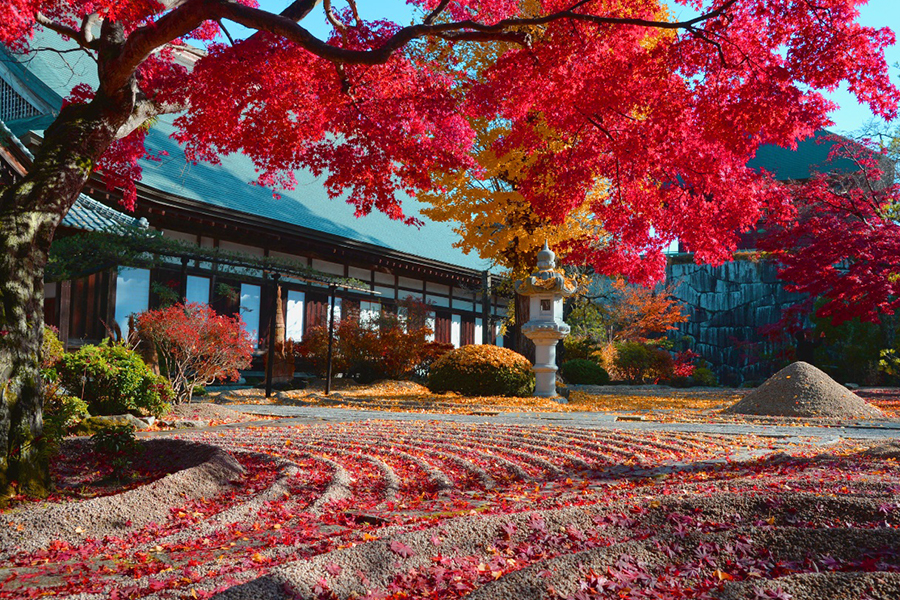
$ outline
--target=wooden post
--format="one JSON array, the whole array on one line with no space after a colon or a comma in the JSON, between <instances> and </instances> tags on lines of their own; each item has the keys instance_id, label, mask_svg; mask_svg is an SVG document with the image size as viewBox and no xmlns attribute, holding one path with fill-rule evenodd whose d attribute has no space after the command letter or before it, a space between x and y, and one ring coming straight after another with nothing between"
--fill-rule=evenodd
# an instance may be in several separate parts
<instances>
[{"instance_id":1,"label":"wooden post","mask_svg":"<svg viewBox=\"0 0 900 600\"><path fill-rule=\"evenodd\" d=\"M329 323L329 333L327 359L327 369L325 395L329 395L331 390L332 376L333 347L334 333L334 317L336 290L336 286L332 285L330 287L331 298L330 300Z\"/></svg>"},{"instance_id":2,"label":"wooden post","mask_svg":"<svg viewBox=\"0 0 900 600\"><path fill-rule=\"evenodd\" d=\"M113 266L108 273L106 306L105 317L107 325L107 329L116 333L120 339L115 341L128 341L123 339L124 335L121 329L121 325L116 322L115 317L115 312L117 292L117 281L118 267Z\"/></svg>"},{"instance_id":3,"label":"wooden post","mask_svg":"<svg viewBox=\"0 0 900 600\"><path fill-rule=\"evenodd\" d=\"M266 388L265 397L269 398L272 392L275 346L276 312L276 305L279 301L279 297L278 290L280 275L279 273L272 273L273 287L272 297L273 297L268 340L268 348L266 364Z\"/></svg>"},{"instance_id":4,"label":"wooden post","mask_svg":"<svg viewBox=\"0 0 900 600\"><path fill-rule=\"evenodd\" d=\"M528 297L517 293L515 297L515 313L514 342L515 346L514 350L527 358L530 362L534 363L535 357L535 347L533 342L522 333L522 327L530 318L530 310Z\"/></svg>"}]
</instances>

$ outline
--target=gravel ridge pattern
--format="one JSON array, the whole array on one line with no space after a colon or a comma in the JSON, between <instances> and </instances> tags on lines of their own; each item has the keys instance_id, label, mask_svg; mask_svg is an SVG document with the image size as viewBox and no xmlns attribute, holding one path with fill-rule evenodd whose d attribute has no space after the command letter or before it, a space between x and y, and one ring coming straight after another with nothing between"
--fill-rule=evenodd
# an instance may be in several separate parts
<instances>
[{"instance_id":1,"label":"gravel ridge pattern","mask_svg":"<svg viewBox=\"0 0 900 600\"><path fill-rule=\"evenodd\" d=\"M696 433L585 429L563 426L369 421L185 432L153 443L212 458L184 462L184 470L169 476L167 496L121 494L110 501L146 522L121 531L85 516L91 535L70 536L62 515L69 505L31 508L35 519L19 534L37 540L8 554L8 565L0 565L0 598L23 598L44 593L82 600L113 597L248 600L383 598L529 598L580 599L579 590L599 590L591 597L772 599L788 594L793 598L894 598L900 567L900 465L883 457L897 450L893 441L872 446L844 443L826 447L800 435L790 439ZM212 486L199 468L218 460L229 463ZM85 504L102 516L111 512L109 505ZM861 593L841 597L841 585ZM0 513L0 525L15 513Z\"/></svg>"},{"instance_id":2,"label":"gravel ridge pattern","mask_svg":"<svg viewBox=\"0 0 900 600\"><path fill-rule=\"evenodd\" d=\"M74 544L88 538L100 538L110 535L122 535L152 522L165 521L171 508L191 498L211 497L227 492L231 486L230 482L244 473L243 467L228 453L217 447L190 441L165 439L142 440L145 453L158 455L163 460L175 460L182 466L179 470L149 484L115 495L74 502L37 507L27 506L2 514L6 527L0 529L0 561L15 552L29 552L45 546L54 539Z\"/></svg>"}]
</instances>

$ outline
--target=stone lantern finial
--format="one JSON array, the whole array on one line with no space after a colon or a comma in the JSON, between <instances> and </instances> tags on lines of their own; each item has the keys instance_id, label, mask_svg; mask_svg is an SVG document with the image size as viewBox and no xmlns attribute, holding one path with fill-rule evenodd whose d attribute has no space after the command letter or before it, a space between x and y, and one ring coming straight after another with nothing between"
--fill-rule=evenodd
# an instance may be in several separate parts
<instances>
[{"instance_id":1,"label":"stone lantern finial","mask_svg":"<svg viewBox=\"0 0 900 600\"><path fill-rule=\"evenodd\" d=\"M555 253L550 249L547 241L546 240L542 248L537 255L537 266L539 270L547 270L555 268Z\"/></svg>"}]
</instances>

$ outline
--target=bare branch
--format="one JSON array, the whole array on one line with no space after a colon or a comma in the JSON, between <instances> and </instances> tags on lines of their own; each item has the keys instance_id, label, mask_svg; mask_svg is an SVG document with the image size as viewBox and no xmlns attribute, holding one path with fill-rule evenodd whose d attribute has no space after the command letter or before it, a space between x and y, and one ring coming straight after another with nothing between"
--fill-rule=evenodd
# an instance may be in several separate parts
<instances>
[{"instance_id":1,"label":"bare branch","mask_svg":"<svg viewBox=\"0 0 900 600\"><path fill-rule=\"evenodd\" d=\"M356 2L356 0L347 0L349 6L355 22L356 26L360 26L361 22Z\"/></svg>"},{"instance_id":2,"label":"bare branch","mask_svg":"<svg viewBox=\"0 0 900 600\"><path fill-rule=\"evenodd\" d=\"M218 24L223 33L225 34L228 39L232 47L235 43L233 38L222 22L219 19Z\"/></svg>"},{"instance_id":3,"label":"bare branch","mask_svg":"<svg viewBox=\"0 0 900 600\"><path fill-rule=\"evenodd\" d=\"M729 65L722 46L719 42L710 38L702 29L692 26L687 28L687 30L700 39L712 45L716 48L719 58L722 64L727 67Z\"/></svg>"},{"instance_id":4,"label":"bare branch","mask_svg":"<svg viewBox=\"0 0 900 600\"><path fill-rule=\"evenodd\" d=\"M81 47L65 49L61 49L49 47L34 47L30 48L29 52L51 52L61 56L65 54L76 53L83 53L96 62L96 57L85 48ZM71 70L70 65L68 65Z\"/></svg>"},{"instance_id":5,"label":"bare branch","mask_svg":"<svg viewBox=\"0 0 900 600\"><path fill-rule=\"evenodd\" d=\"M448 41L476 41L480 42L499 41L504 41L516 44L525 47L530 47L532 40L531 35L524 32L513 31L494 33L485 33L473 31L462 31L458 32L454 32L438 33L433 36Z\"/></svg>"},{"instance_id":6,"label":"bare branch","mask_svg":"<svg viewBox=\"0 0 900 600\"><path fill-rule=\"evenodd\" d=\"M102 19L98 13L92 13L83 17L81 28L81 34L86 44L90 44L95 40L94 33L94 29L99 25Z\"/></svg>"},{"instance_id":7,"label":"bare branch","mask_svg":"<svg viewBox=\"0 0 900 600\"><path fill-rule=\"evenodd\" d=\"M441 1L430 14L427 15L423 22L424 24L429 25L433 24L435 20L448 5L450 0L441 0Z\"/></svg>"},{"instance_id":8,"label":"bare branch","mask_svg":"<svg viewBox=\"0 0 900 600\"><path fill-rule=\"evenodd\" d=\"M64 36L68 37L72 39L81 46L87 48L95 48L96 46L92 40L88 40L84 38L81 32L71 27L53 21L38 11L35 16L36 22L44 27Z\"/></svg>"},{"instance_id":9,"label":"bare branch","mask_svg":"<svg viewBox=\"0 0 900 600\"><path fill-rule=\"evenodd\" d=\"M327 19L336 30L341 31L347 27L337 19L332 10L331 4L331 0L324 0L323 5L324 12Z\"/></svg>"},{"instance_id":10,"label":"bare branch","mask_svg":"<svg viewBox=\"0 0 900 600\"><path fill-rule=\"evenodd\" d=\"M697 24L721 16L738 0L727 0L720 8L686 21L672 22L620 17L607 17L580 13L566 10L539 17L505 19L493 24L485 24L470 20L449 23L412 25L400 29L380 47L369 50L352 50L331 46L314 37L304 28L285 18L240 4L228 2L216 5L213 10L221 10L224 17L250 28L269 32L293 41L319 57L332 61L362 64L380 64L386 62L392 54L412 40L425 37L465 33L467 37L477 32L481 34L479 41L507 39L510 31L520 27L542 25L565 19L592 23L598 25L630 25L669 30L692 29ZM463 37L468 40L477 38Z\"/></svg>"},{"instance_id":11,"label":"bare branch","mask_svg":"<svg viewBox=\"0 0 900 600\"><path fill-rule=\"evenodd\" d=\"M493 24L485 24L470 20L448 23L411 25L400 29L381 46L370 50L354 50L332 46L318 39L294 20L308 13L312 0L297 1L279 15L229 0L184 0L177 7L159 18L153 25L139 28L130 35L120 55L109 64L105 83L112 89L117 89L125 84L140 63L158 48L189 33L205 21L227 19L260 32L267 32L290 40L315 55L332 62L375 65L387 62L393 54L413 40L426 37L440 37L483 41L494 40L509 41L511 33L521 27L541 25L564 19L568 19L601 25L628 25L669 30L690 29L697 24L723 15L738 0L727 0L720 8L686 21L672 22L620 17L605 17L566 10L539 17L505 19Z\"/></svg>"}]
</instances>

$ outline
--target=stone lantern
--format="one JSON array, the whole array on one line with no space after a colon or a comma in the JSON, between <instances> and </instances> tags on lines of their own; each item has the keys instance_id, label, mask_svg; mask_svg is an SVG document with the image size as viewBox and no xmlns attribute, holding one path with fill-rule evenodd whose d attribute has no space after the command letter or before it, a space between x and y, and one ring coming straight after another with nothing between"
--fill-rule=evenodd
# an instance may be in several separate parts
<instances>
[{"instance_id":1,"label":"stone lantern","mask_svg":"<svg viewBox=\"0 0 900 600\"><path fill-rule=\"evenodd\" d=\"M529 297L530 320L522 325L522 333L535 344L535 363L533 369L536 377L535 396L552 398L556 396L556 344L569 333L570 327L562 320L563 304L564 299L574 294L577 288L573 283L555 270L555 256L546 243L538 254L538 270L524 280L517 282L515 288L517 293Z\"/></svg>"}]
</instances>

